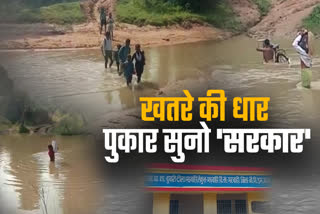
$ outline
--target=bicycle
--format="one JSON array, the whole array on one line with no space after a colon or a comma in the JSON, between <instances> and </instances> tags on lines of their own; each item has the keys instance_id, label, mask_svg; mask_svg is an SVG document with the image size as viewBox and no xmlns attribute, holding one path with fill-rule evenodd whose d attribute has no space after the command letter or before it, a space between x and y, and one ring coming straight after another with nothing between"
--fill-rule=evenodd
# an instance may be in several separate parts
<instances>
[{"instance_id":1,"label":"bicycle","mask_svg":"<svg viewBox=\"0 0 320 214\"><path fill-rule=\"evenodd\" d=\"M280 45L278 44L272 44L272 47L274 51L275 55L275 62L278 63L288 63L289 65L290 61L289 57L287 57L286 52L284 49L280 49Z\"/></svg>"}]
</instances>

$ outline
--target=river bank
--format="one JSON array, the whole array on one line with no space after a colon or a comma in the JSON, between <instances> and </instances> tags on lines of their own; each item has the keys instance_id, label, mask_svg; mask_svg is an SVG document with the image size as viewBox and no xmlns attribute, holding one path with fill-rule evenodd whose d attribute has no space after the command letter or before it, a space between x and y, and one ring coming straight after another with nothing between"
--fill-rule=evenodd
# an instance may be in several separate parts
<instances>
[{"instance_id":1,"label":"river bank","mask_svg":"<svg viewBox=\"0 0 320 214\"><path fill-rule=\"evenodd\" d=\"M42 134L74 135L85 134L85 128L86 124L82 116L73 112L64 112L57 109L53 109L45 108L39 105L35 104L28 94L24 91L17 89L13 80L9 76L7 71L0 65L0 135L10 135L19 133L24 134Z\"/></svg>"},{"instance_id":2,"label":"river bank","mask_svg":"<svg viewBox=\"0 0 320 214\"><path fill-rule=\"evenodd\" d=\"M303 24L302 20L306 18L320 1L320 0L300 1L296 0L278 1L271 1L269 11L260 12L258 6L251 1L247 0L228 0L228 3L234 12L237 20L242 26L242 30L233 32L226 29L213 27L212 25L204 23L192 23L187 21L180 24L161 27L148 25L140 26L124 23L116 22L114 33L114 44L123 43L125 39L130 38L133 44L139 43L144 47L162 46L186 43L191 43L212 40L224 40L241 33L247 33L250 37L261 38L280 37L284 36L291 37L295 34L297 29ZM60 25L44 23L24 24L0 24L0 49L4 50L41 49L63 49L86 48L98 48L104 36L99 33L99 16L98 9L102 6L106 8L116 16L116 1L112 0L89 0L82 3L82 8L87 18L87 22L82 24Z\"/></svg>"},{"instance_id":3,"label":"river bank","mask_svg":"<svg viewBox=\"0 0 320 214\"><path fill-rule=\"evenodd\" d=\"M72 26L71 29L60 29L57 26L45 24L13 24L0 26L0 37L2 34L2 41L0 41L0 49L7 49L11 50L16 49L59 49L82 48L95 48L99 47L104 36L98 33L99 26L95 23L91 23L87 25ZM221 40L229 38L234 34L210 26L196 25L192 25L191 28L187 29L181 26L160 27L148 26L140 27L133 25L125 24L121 23L121 24L116 25L114 35L114 44L118 43L122 44L126 38L130 38L133 44L139 43L144 47L162 46L185 43L191 43L210 40Z\"/></svg>"},{"instance_id":4,"label":"river bank","mask_svg":"<svg viewBox=\"0 0 320 214\"><path fill-rule=\"evenodd\" d=\"M99 47L103 38L99 31L99 8L103 7L112 12L116 18L116 6L117 2L113 0L88 0L81 3L81 7L87 19L87 23L62 25L43 23L21 24L0 24L0 49L59 49L82 48L95 48ZM230 17L236 25L241 25L241 31L234 31L222 28L217 28L205 22L200 23L196 22L185 21L179 24L164 26L156 26L146 25L140 26L119 22L116 20L114 32L114 44L123 43L125 39L130 38L133 44L139 43L144 47L149 47L171 45L185 43L191 43L212 40L224 40L242 32L256 24L260 20L261 16L256 5L248 0L228 0L229 9L235 13Z\"/></svg>"},{"instance_id":5,"label":"river bank","mask_svg":"<svg viewBox=\"0 0 320 214\"><path fill-rule=\"evenodd\" d=\"M310 0L306 1L294 0L288 0L284 1L272 1L272 7L266 16L256 25L250 29L249 28L248 34L253 37L257 38L276 37L280 38L282 37L291 38L295 36L299 28L304 25L303 20L309 16L312 12L315 7L320 3L320 0Z\"/></svg>"}]
</instances>

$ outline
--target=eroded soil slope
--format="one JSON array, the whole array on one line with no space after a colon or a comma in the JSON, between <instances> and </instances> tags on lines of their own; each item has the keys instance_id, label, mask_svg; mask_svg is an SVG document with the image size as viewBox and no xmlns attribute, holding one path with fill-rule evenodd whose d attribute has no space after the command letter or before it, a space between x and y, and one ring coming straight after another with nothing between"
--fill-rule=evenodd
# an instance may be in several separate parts
<instances>
[{"instance_id":1,"label":"eroded soil slope","mask_svg":"<svg viewBox=\"0 0 320 214\"><path fill-rule=\"evenodd\" d=\"M263 18L261 22L249 30L249 35L257 37L268 37L272 36L277 37L289 36L291 37L295 35L298 28L302 25L302 20L310 14L315 6L320 3L320 0L273 0L273 6L268 15Z\"/></svg>"}]
</instances>

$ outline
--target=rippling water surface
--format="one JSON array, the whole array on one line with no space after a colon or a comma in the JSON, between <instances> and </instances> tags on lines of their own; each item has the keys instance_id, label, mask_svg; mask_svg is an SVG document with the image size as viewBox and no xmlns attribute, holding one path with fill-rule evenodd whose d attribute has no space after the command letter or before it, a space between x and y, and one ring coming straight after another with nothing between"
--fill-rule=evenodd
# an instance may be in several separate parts
<instances>
[{"instance_id":1,"label":"rippling water surface","mask_svg":"<svg viewBox=\"0 0 320 214\"><path fill-rule=\"evenodd\" d=\"M1 206L0 211L2 213L62 214L114 213L118 214L129 213L142 213L142 209L148 214L150 210L146 212L145 198L149 198L143 193L143 178L141 173L136 177L134 173L124 172L121 176L101 170L106 168L99 167L102 161L104 165L103 156L95 156L96 146L92 138L83 136L75 137L54 137L26 136L0 136L0 202ZM58 142L59 150L56 154L56 162L50 162L47 151L47 146L53 138Z\"/></svg>"},{"instance_id":2,"label":"rippling water surface","mask_svg":"<svg viewBox=\"0 0 320 214\"><path fill-rule=\"evenodd\" d=\"M47 52L17 52L1 53L2 65L7 69L17 88L23 90L36 102L45 107L57 107L80 112L93 121L103 114L139 106L138 97L152 95L157 88L165 87L168 83L189 78L205 78L210 80L210 88L222 88L234 96L270 96L270 120L279 127L292 127L313 128L313 139L318 137L318 122L320 118L320 86L319 75L320 59L314 59L312 90L303 89L300 85L299 59L290 46L291 41L277 40L286 49L291 61L291 65L263 65L261 55L255 51L256 42L246 37L241 36L222 42L208 42L146 49L147 64L141 87L133 91L127 88L122 77L118 76L115 68L105 70L100 50L51 51ZM97 160L90 153L93 141L89 138L59 138L61 149L54 164L48 161L46 148L51 139L47 137L37 137L9 136L0 138L0 204L5 204L6 213L43 213L44 205L41 199L44 195L49 202L46 206L50 213L128 213L140 204L142 208L144 199L140 192L140 178L136 179L127 175L128 180L118 180L114 175L108 175L111 180L107 182L95 166ZM319 173L313 171L318 165L310 162L310 171L289 175L283 172L274 176L273 205L276 213L319 213ZM313 156L317 156L317 143L313 140L315 147ZM292 170L296 166L287 166Z\"/></svg>"},{"instance_id":3,"label":"rippling water surface","mask_svg":"<svg viewBox=\"0 0 320 214\"><path fill-rule=\"evenodd\" d=\"M152 48L146 49L147 63L143 77L143 83L134 91L128 89L123 78L118 76L115 68L105 70L100 50L78 50L6 52L0 54L1 64L9 71L9 75L15 82L15 86L24 91L36 102L45 107L56 107L81 112L89 120L93 121L103 114L139 106L139 96L154 95L154 90L165 86L169 83L190 78L204 77L212 80L211 87L222 88L235 95L247 96L270 96L273 115L273 119L293 124L302 119L314 125L320 116L317 106L320 104L319 58L314 59L312 90L305 90L300 85L299 60L297 55L291 47L291 41L285 40L273 40L286 50L291 60L291 65L262 65L262 55L254 50L257 46L257 42L247 37L241 36L226 41L218 42L206 42L173 46ZM320 49L320 44L317 43L318 49Z\"/></svg>"}]
</instances>

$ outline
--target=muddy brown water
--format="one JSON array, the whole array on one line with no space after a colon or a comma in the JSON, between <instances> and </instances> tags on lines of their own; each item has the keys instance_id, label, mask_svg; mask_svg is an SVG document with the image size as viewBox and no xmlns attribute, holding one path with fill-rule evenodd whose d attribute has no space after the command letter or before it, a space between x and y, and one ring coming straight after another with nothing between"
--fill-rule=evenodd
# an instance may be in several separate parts
<instances>
[{"instance_id":1,"label":"muddy brown water","mask_svg":"<svg viewBox=\"0 0 320 214\"><path fill-rule=\"evenodd\" d=\"M39 214L74 214L101 213L124 214L130 213L137 214L146 214L152 212L152 204L151 195L143 193L143 179L140 174L135 175L132 171L123 170L120 174L104 173L99 165L102 157L96 157L93 148L96 146L92 137L81 136L77 137L56 137L34 136L16 135L14 136L0 136L0 213ZM272 205L273 213L316 213L319 208L319 173L313 173L308 170L303 170L299 173L287 173L285 168L284 171L273 175ZM47 146L53 138L58 142L59 149L54 163L50 162L47 152ZM295 168L295 166L288 166L288 168Z\"/></svg>"},{"instance_id":2,"label":"muddy brown water","mask_svg":"<svg viewBox=\"0 0 320 214\"><path fill-rule=\"evenodd\" d=\"M235 96L271 96L270 119L280 127L298 126L305 128L314 128L313 135L318 137L317 125L320 118L319 106L320 102L319 59L314 59L312 90L307 90L300 87L299 60L288 40L276 40L286 49L292 65L263 65L261 55L255 51L256 42L248 37L240 36L221 42L205 42L165 47L150 48L146 49L147 64L141 85L133 91L128 89L123 78L118 76L115 68L105 70L99 50L46 51L4 52L0 53L1 63L8 71L17 88L26 92L34 102L46 108L61 108L82 113L88 121L93 121L105 114L139 106L138 97L154 94L156 89L164 87L171 82L202 78L210 79L212 88L220 88ZM95 166L97 162L94 156L88 156L95 141L89 137L63 137L57 138L61 147L55 163L48 162L46 147L53 137L25 136L0 136L0 204L4 204L5 213L44 213L41 191L50 202L47 206L48 213L135 213L129 211L143 202L139 188L124 181L120 188L117 182L110 185ZM276 187L274 193L276 213L311 213L318 209L318 175L309 172L304 176L278 176L274 183ZM317 41L318 50L320 50L320 45Z\"/></svg>"},{"instance_id":3,"label":"muddy brown water","mask_svg":"<svg viewBox=\"0 0 320 214\"><path fill-rule=\"evenodd\" d=\"M285 121L292 124L303 119L310 122L318 120L320 115L317 107L320 102L320 84L318 80L319 58L314 59L313 90L304 90L299 86L300 78L298 56L291 47L291 41L274 39L274 43L280 43L280 47L287 49L288 55L291 59L291 66L283 65L263 65L261 55L255 51L257 44L255 40L242 36L221 42L205 42L172 46L151 48L146 48L147 63L142 84L133 91L128 89L123 78L118 76L115 68L105 70L100 50L71 50L49 51L5 52L0 53L1 64L7 69L17 88L27 93L35 103L42 107L54 109L58 108L78 112L84 115L88 121L94 121L102 115L139 106L139 97L153 95L156 89L164 87L169 83L186 79L203 77L212 81L211 87L224 89L229 93L238 94L242 96L270 96L275 120ZM318 50L320 50L320 43L317 42Z\"/></svg>"},{"instance_id":4,"label":"muddy brown water","mask_svg":"<svg viewBox=\"0 0 320 214\"><path fill-rule=\"evenodd\" d=\"M139 106L139 97L153 95L156 89L164 87L169 83L186 79L203 77L212 80L211 87L224 89L228 92L245 96L270 96L275 117L280 121L286 120L293 124L302 118L309 122L319 118L320 114L316 107L320 101L320 84L318 80L319 58L314 59L313 90L304 90L299 86L300 78L298 56L291 47L291 40L274 40L275 43L280 43L280 47L287 49L288 55L291 59L291 65L263 65L261 55L255 51L257 44L255 40L242 36L221 42L205 42L172 46L151 48L146 48L147 63L143 77L143 83L133 91L128 89L123 78L118 76L115 68L105 70L100 50L78 50L7 52L0 53L1 64L9 71L9 75L14 81L17 88L25 92L40 106L47 108L59 108L82 113L88 121L94 121L102 115ZM317 42L318 50L320 50L320 43Z\"/></svg>"},{"instance_id":5,"label":"muddy brown water","mask_svg":"<svg viewBox=\"0 0 320 214\"><path fill-rule=\"evenodd\" d=\"M96 212L96 208L95 204L99 202L100 194L105 180L98 176L98 172L94 167L94 158L87 155L90 151L90 144L92 141L90 138L84 137L58 138L60 150L56 155L56 162L49 162L46 146L52 141L49 137L27 136L0 136L0 172L1 196L0 203L4 213L46 213L45 208L50 213L76 213L77 209L84 213Z\"/></svg>"},{"instance_id":6,"label":"muddy brown water","mask_svg":"<svg viewBox=\"0 0 320 214\"><path fill-rule=\"evenodd\" d=\"M110 173L104 177L105 172L99 166L103 157L95 155L95 143L92 137L81 136L75 137L55 137L19 135L13 136L0 136L0 213L39 214L60 214L117 213L141 213L142 206L145 210L144 204L146 195L142 192L143 186L143 177L135 177L128 173L124 177L131 180L119 178ZM56 154L56 158L55 162L50 162L48 155L47 146L54 138L58 143L59 150Z\"/></svg>"}]
</instances>

